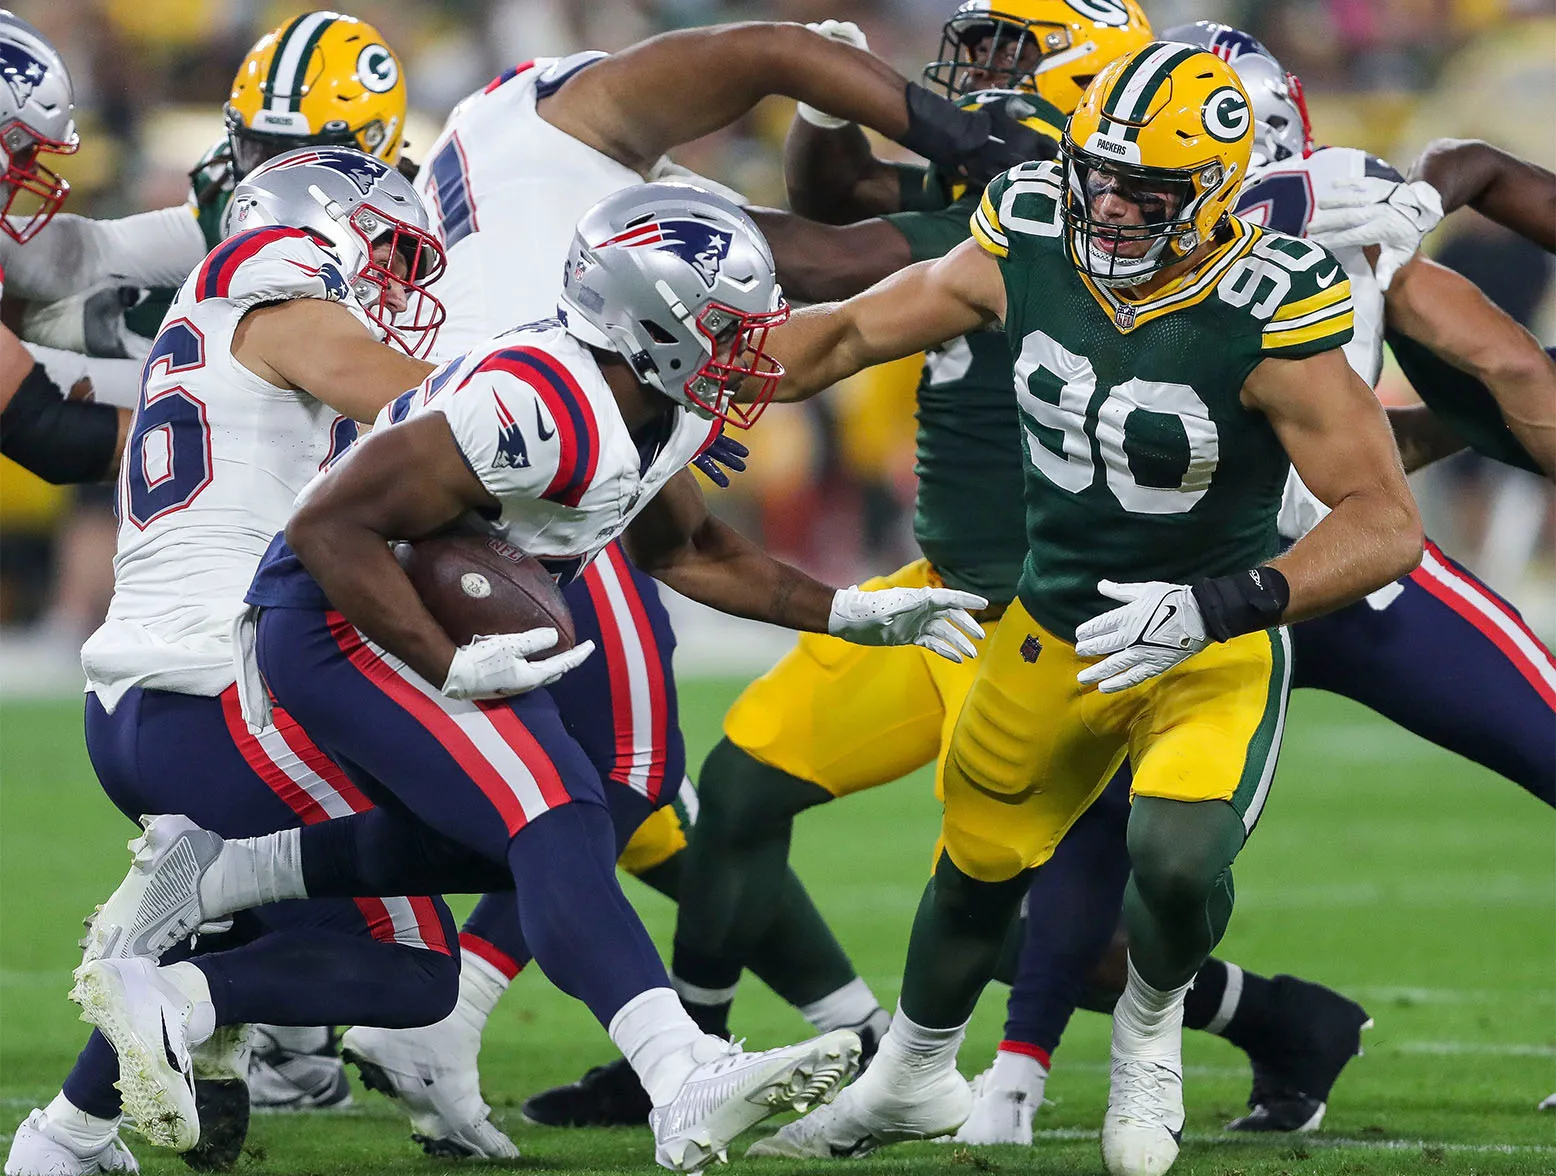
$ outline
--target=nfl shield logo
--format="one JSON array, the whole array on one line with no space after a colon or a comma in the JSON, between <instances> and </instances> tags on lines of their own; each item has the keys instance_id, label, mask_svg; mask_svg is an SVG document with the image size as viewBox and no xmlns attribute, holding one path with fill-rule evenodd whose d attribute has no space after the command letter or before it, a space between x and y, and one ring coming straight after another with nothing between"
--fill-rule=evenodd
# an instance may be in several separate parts
<instances>
[{"instance_id":1,"label":"nfl shield logo","mask_svg":"<svg viewBox=\"0 0 1556 1176\"><path fill-rule=\"evenodd\" d=\"M1020 648L1020 654L1024 661L1030 664L1035 663L1041 652L1042 647L1038 638L1034 635L1028 635Z\"/></svg>"},{"instance_id":2,"label":"nfl shield logo","mask_svg":"<svg viewBox=\"0 0 1556 1176\"><path fill-rule=\"evenodd\" d=\"M1132 328L1135 322L1136 313L1133 307L1126 304L1121 304L1115 307L1115 320L1119 329L1127 331Z\"/></svg>"}]
</instances>

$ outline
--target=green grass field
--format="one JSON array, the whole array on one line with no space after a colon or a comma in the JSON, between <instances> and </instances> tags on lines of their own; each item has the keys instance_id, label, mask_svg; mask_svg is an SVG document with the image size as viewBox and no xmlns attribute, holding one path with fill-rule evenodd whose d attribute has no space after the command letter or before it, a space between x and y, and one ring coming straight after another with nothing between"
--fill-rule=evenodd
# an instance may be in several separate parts
<instances>
[{"instance_id":1,"label":"green grass field","mask_svg":"<svg viewBox=\"0 0 1556 1176\"><path fill-rule=\"evenodd\" d=\"M1336 1090L1323 1133L1300 1140L1228 1140L1219 1127L1238 1112L1248 1086L1245 1060L1224 1042L1191 1033L1186 1043L1188 1138L1175 1173L1191 1174L1556 1173L1556 1114L1533 1109L1556 1085L1556 832L1549 812L1516 788L1339 701L1309 694L1296 699L1277 785L1256 837L1238 864L1238 910L1221 954L1259 972L1288 971L1327 982L1367 1004L1378 1024ZM0 706L0 1140L58 1089L85 1032L65 996L82 917L124 874L129 828L96 788L81 742L79 702ZM867 979L887 1004L894 997L912 910L926 872L937 817L925 778L917 778L809 815L798 824L794 861ZM586 1013L534 973L521 975L492 1020L482 1059L486 1095L524 1152L519 1171L655 1172L647 1130L584 1133L529 1128L517 1113L522 1097L609 1057L609 1041ZM1033 1151L916 1145L851 1165L864 1173L1101 1173L1095 1137L1106 1099L1107 1022L1079 1013L1059 1054ZM240 1170L316 1176L367 1173L436 1173L457 1166L421 1157L390 1102L359 1092L354 1110L329 1116L257 1118ZM803 1036L801 1019L752 981L736 1006L736 1029L760 1047ZM693 764L699 761L738 682L691 682L682 691ZM985 1066L999 1035L1004 998L997 988L981 1008L961 1061L969 1074ZM658 943L668 944L674 913L664 901L628 883ZM186 1172L179 1160L126 1135L147 1173ZM746 1169L786 1176L830 1166L754 1160Z\"/></svg>"}]
</instances>

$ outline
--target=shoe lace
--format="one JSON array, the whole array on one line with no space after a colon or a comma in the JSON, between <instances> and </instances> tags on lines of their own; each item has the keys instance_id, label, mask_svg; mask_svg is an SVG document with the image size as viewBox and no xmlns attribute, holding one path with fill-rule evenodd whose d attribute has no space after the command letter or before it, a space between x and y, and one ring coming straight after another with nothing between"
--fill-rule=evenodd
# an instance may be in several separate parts
<instances>
[{"instance_id":1,"label":"shoe lace","mask_svg":"<svg viewBox=\"0 0 1556 1176\"><path fill-rule=\"evenodd\" d=\"M1114 1090L1122 1097L1120 1101L1144 1103L1151 1106L1162 1107L1167 1101L1169 1087L1167 1079L1171 1072L1165 1067L1154 1063L1142 1062L1124 1066L1114 1075Z\"/></svg>"}]
</instances>

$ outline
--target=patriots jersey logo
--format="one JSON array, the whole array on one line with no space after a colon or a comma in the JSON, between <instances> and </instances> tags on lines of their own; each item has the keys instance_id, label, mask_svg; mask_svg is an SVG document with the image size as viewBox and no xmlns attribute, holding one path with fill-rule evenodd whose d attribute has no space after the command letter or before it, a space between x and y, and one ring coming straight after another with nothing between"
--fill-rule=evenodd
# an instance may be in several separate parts
<instances>
[{"instance_id":1,"label":"patriots jersey logo","mask_svg":"<svg viewBox=\"0 0 1556 1176\"><path fill-rule=\"evenodd\" d=\"M376 183L390 172L389 167L373 158L356 153L325 148L297 156L275 165L274 170L308 165L325 167L342 175L352 182L362 195L369 195Z\"/></svg>"},{"instance_id":2,"label":"patriots jersey logo","mask_svg":"<svg viewBox=\"0 0 1556 1176\"><path fill-rule=\"evenodd\" d=\"M673 253L692 267L710 290L718 279L722 264L727 257L732 241L732 234L711 224L688 218L674 218L636 226L601 243L597 248L615 245L625 248L648 247Z\"/></svg>"},{"instance_id":3,"label":"patriots jersey logo","mask_svg":"<svg viewBox=\"0 0 1556 1176\"><path fill-rule=\"evenodd\" d=\"M319 278L323 288L323 299L330 301L345 301L350 291L341 271L334 264L324 263L317 267L308 266L294 260L287 259L291 265L309 275Z\"/></svg>"},{"instance_id":4,"label":"patriots jersey logo","mask_svg":"<svg viewBox=\"0 0 1556 1176\"><path fill-rule=\"evenodd\" d=\"M47 74L47 66L20 46L15 44L0 45L0 76L10 89L18 106L24 105Z\"/></svg>"},{"instance_id":5,"label":"patriots jersey logo","mask_svg":"<svg viewBox=\"0 0 1556 1176\"><path fill-rule=\"evenodd\" d=\"M494 397L497 407L499 430L496 454L493 463L498 469L513 469L528 468L531 464L523 434L515 419L500 397Z\"/></svg>"}]
</instances>

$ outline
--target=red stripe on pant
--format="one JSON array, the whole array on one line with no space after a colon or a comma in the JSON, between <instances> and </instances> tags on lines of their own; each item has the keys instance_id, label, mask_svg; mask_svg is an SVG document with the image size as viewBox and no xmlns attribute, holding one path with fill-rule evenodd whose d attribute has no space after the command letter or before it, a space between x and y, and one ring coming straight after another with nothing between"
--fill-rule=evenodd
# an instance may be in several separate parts
<instances>
[{"instance_id":1,"label":"red stripe on pant","mask_svg":"<svg viewBox=\"0 0 1556 1176\"><path fill-rule=\"evenodd\" d=\"M459 944L462 952L478 957L502 974L506 979L511 980L522 970L523 966L489 941L466 931L462 931L459 936Z\"/></svg>"},{"instance_id":2,"label":"red stripe on pant","mask_svg":"<svg viewBox=\"0 0 1556 1176\"><path fill-rule=\"evenodd\" d=\"M243 719L237 688L235 684L222 692L220 699L229 734L234 744L250 767L291 811L305 824L312 824L329 819L328 812L271 760Z\"/></svg>"},{"instance_id":3,"label":"red stripe on pant","mask_svg":"<svg viewBox=\"0 0 1556 1176\"><path fill-rule=\"evenodd\" d=\"M273 706L273 722L283 739L304 764L337 792L353 812L363 812L373 807L372 802L350 781L341 768L319 749L290 715L278 706Z\"/></svg>"},{"instance_id":4,"label":"red stripe on pant","mask_svg":"<svg viewBox=\"0 0 1556 1176\"><path fill-rule=\"evenodd\" d=\"M610 779L624 786L630 786L631 769L635 759L635 741L630 682L625 651L610 597L605 587L598 559L582 573L599 625L606 662L615 739L615 755Z\"/></svg>"},{"instance_id":5,"label":"red stripe on pant","mask_svg":"<svg viewBox=\"0 0 1556 1176\"><path fill-rule=\"evenodd\" d=\"M507 745L514 750L530 773L545 802L547 811L569 803L571 799L553 762L540 744L513 711L502 700L483 700L476 704L492 724Z\"/></svg>"},{"instance_id":6,"label":"red stripe on pant","mask_svg":"<svg viewBox=\"0 0 1556 1176\"><path fill-rule=\"evenodd\" d=\"M603 554L615 569L642 652L645 674L649 691L649 711L651 760L645 785L647 799L657 803L664 786L666 749L669 741L667 696L667 686L664 678L662 657L640 593L626 557L618 544L611 544Z\"/></svg>"},{"instance_id":7,"label":"red stripe on pant","mask_svg":"<svg viewBox=\"0 0 1556 1176\"><path fill-rule=\"evenodd\" d=\"M405 679L367 646L357 629L338 612L332 610L327 613L327 622L338 646L358 671L431 735L502 816L508 834L512 836L525 826L527 818L518 799L499 773L485 758L449 714Z\"/></svg>"}]
</instances>

